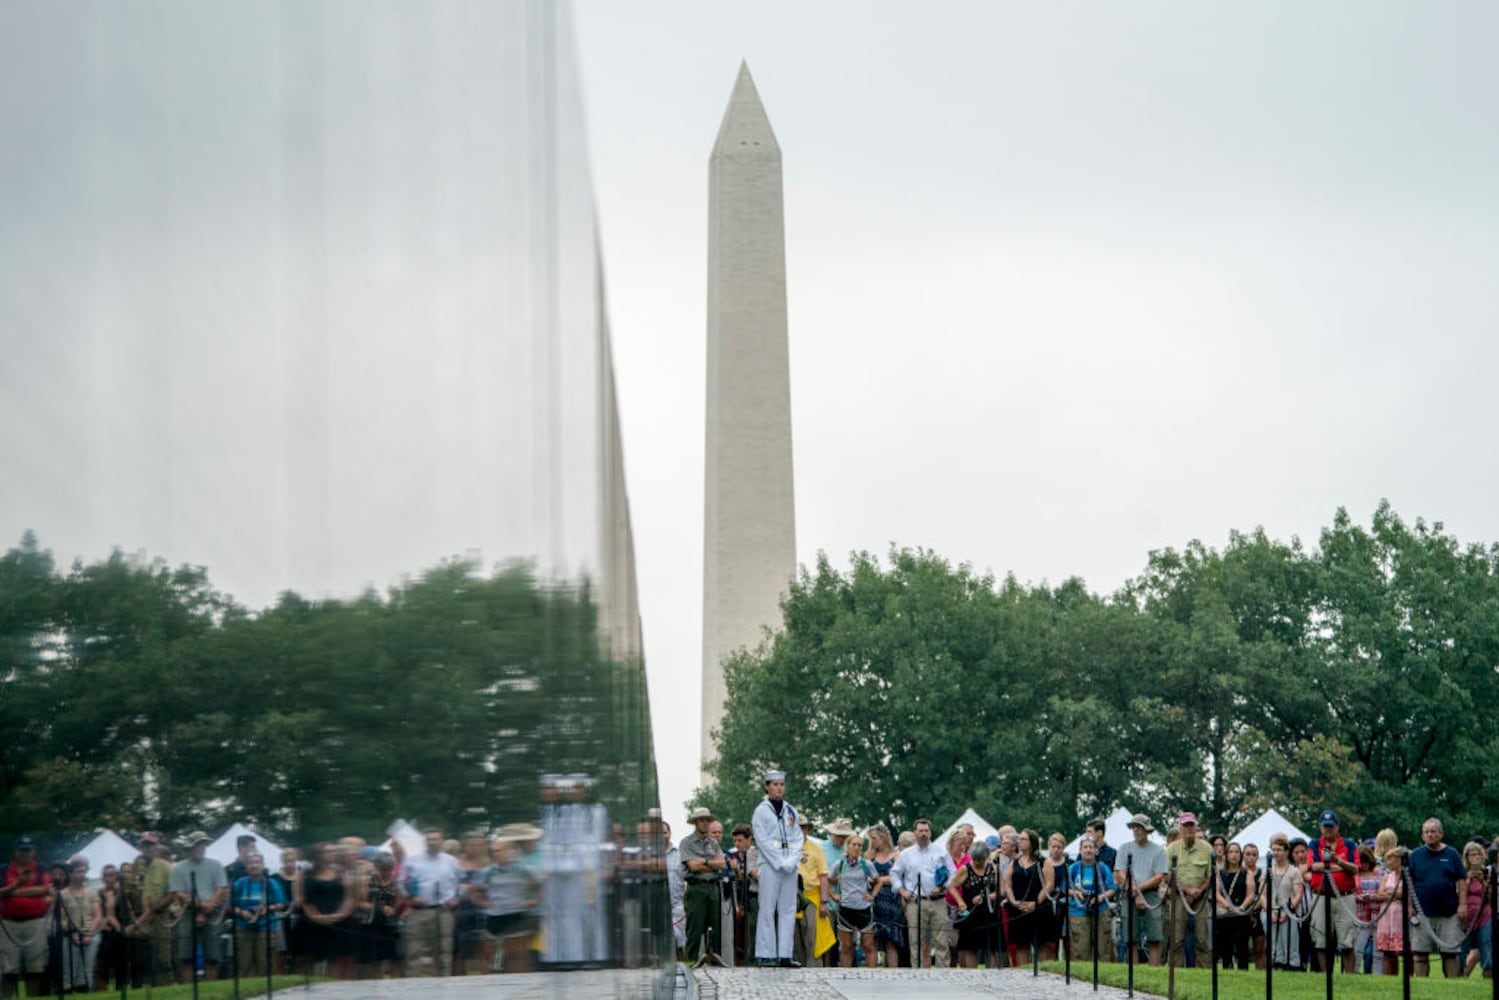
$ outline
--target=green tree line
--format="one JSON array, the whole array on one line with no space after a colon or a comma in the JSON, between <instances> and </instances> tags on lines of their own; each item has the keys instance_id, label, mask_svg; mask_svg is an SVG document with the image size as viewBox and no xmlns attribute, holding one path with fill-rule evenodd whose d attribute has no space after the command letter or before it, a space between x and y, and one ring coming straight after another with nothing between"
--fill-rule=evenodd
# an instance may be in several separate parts
<instances>
[{"instance_id":1,"label":"green tree line","mask_svg":"<svg viewBox=\"0 0 1499 1000\"><path fill-rule=\"evenodd\" d=\"M1263 530L1232 534L1221 550L1199 543L1152 553L1143 572L1109 596L1090 593L1078 578L1051 587L991 578L925 550L893 549L885 562L859 552L844 571L824 557L801 573L783 602L783 628L726 662L728 702L708 785L696 797L732 819L746 818L761 795L756 776L768 765L787 769L790 799L814 816L882 820L902 829L921 814L945 824L970 805L989 819L1075 833L1086 819L1121 805L1163 817L1191 808L1214 830L1233 830L1273 805L1309 829L1324 806L1339 810L1349 831L1389 826L1414 839L1425 816L1437 815L1456 831L1499 832L1499 733L1499 545L1462 545L1438 523L1406 523L1384 502L1366 527L1339 510L1314 547L1268 538Z\"/></svg>"},{"instance_id":2,"label":"green tree line","mask_svg":"<svg viewBox=\"0 0 1499 1000\"><path fill-rule=\"evenodd\" d=\"M269 609L249 611L213 588L205 571L121 554L61 571L30 533L0 560L0 833L31 831L59 841L95 828L215 829L236 819L299 842L340 834L377 835L398 816L467 829L535 817L537 777L544 772L591 774L614 814L633 819L658 802L643 665L602 657L588 588L550 585L519 563L488 571L470 559L441 563L388 591L342 600L310 600L288 591Z\"/></svg>"}]
</instances>

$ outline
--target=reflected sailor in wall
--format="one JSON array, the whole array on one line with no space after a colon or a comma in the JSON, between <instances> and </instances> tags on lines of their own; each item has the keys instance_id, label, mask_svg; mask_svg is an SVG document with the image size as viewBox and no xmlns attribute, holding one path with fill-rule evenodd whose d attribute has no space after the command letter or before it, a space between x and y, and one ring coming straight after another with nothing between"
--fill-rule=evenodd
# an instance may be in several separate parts
<instances>
[{"instance_id":1,"label":"reflected sailor in wall","mask_svg":"<svg viewBox=\"0 0 1499 1000\"><path fill-rule=\"evenodd\" d=\"M587 775L577 774L564 776L542 775L539 823L543 831L543 860L547 887L543 902L542 961L554 965L576 965L602 963L608 959L607 874L603 869L604 848L608 845L609 829L606 807L587 801L593 781Z\"/></svg>"}]
</instances>

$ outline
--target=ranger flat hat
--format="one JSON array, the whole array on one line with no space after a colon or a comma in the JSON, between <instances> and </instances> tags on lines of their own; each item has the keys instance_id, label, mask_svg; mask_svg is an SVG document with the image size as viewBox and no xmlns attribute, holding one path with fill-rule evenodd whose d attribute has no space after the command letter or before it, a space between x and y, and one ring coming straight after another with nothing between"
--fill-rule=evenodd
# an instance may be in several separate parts
<instances>
[{"instance_id":1,"label":"ranger flat hat","mask_svg":"<svg viewBox=\"0 0 1499 1000\"><path fill-rule=\"evenodd\" d=\"M543 832L541 828L529 823L521 822L505 824L501 827L497 840L508 843L516 843L532 841L541 839Z\"/></svg>"}]
</instances>

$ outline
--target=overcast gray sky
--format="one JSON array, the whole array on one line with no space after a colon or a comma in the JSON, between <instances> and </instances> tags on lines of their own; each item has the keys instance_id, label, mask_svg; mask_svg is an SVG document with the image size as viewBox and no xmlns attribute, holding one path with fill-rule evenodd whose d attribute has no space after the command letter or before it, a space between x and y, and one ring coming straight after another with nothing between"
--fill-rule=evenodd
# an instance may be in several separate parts
<instances>
[{"instance_id":1,"label":"overcast gray sky","mask_svg":"<svg viewBox=\"0 0 1499 1000\"><path fill-rule=\"evenodd\" d=\"M1382 497L1471 541L1499 539L1499 468L1492 458L1499 206L1495 3L730 3L575 0L574 26L605 265L664 803L676 820L696 778L700 658L707 158L740 61L747 58L784 152L799 559L910 545L1035 583L1077 575L1106 593L1143 568L1149 550L1254 528L1311 541L1340 504L1364 520ZM515 54L550 20L515 4L0 3L0 215L0 414L6 469L0 499L64 559L101 557L110 544L207 566L218 584L259 606L251 577L307 588L388 586L389 565L414 569L488 538L495 559L565 523L591 523L576 483L553 508L530 502L538 456L488 432L527 424L535 369L484 326L484 316L521 316L535 255L494 241L525 222L526 156L550 142ZM593 340L590 181L567 154L559 194L569 274L585 275L533 329L572 331L571 365ZM582 132L564 79L558 138L569 152ZM581 405L558 433L585 442L597 424ZM558 454L588 483L592 454L571 444ZM399 395L356 384L367 371L402 380ZM557 386L560 397L586 399L592 383ZM297 539L327 538L308 566ZM143 479L155 492L95 487Z\"/></svg>"},{"instance_id":2,"label":"overcast gray sky","mask_svg":"<svg viewBox=\"0 0 1499 1000\"><path fill-rule=\"evenodd\" d=\"M741 57L747 59L784 151L798 558L909 544L1032 582L1078 576L1105 592L1142 570L1149 550L1257 527L1312 542L1340 504L1363 521L1384 496L1405 516L1440 520L1466 541L1499 539L1494 456L1499 148L1493 95L1499 94L1499 7L1491 3L805 3L577 2L576 21L613 327L664 803L672 817L696 780L700 653L707 157Z\"/></svg>"}]
</instances>

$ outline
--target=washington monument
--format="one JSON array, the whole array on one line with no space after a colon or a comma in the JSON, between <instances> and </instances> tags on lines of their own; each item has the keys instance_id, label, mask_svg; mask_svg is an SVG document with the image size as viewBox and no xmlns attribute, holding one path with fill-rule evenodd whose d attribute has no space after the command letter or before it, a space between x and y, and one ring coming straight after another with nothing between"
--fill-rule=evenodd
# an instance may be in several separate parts
<instances>
[{"instance_id":1,"label":"washington monument","mask_svg":"<svg viewBox=\"0 0 1499 1000\"><path fill-rule=\"evenodd\" d=\"M703 658L701 755L704 765L714 753L710 734L723 718L725 694L722 658L743 647L756 647L765 627L779 624L779 598L787 591L796 571L781 152L747 66L742 63L709 162L709 209Z\"/></svg>"}]
</instances>

